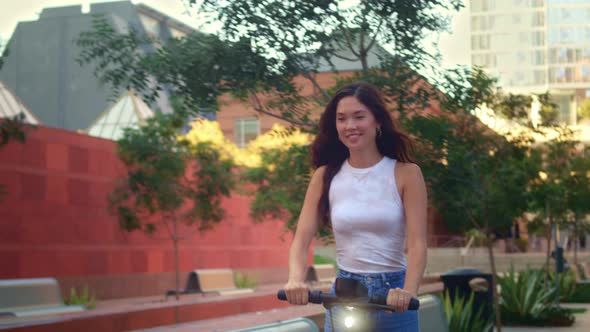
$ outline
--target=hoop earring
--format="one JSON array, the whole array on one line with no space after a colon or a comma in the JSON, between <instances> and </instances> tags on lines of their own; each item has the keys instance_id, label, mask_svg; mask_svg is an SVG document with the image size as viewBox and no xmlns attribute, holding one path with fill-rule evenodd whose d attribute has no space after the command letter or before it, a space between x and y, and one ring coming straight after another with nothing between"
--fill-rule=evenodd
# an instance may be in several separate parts
<instances>
[{"instance_id":1,"label":"hoop earring","mask_svg":"<svg viewBox=\"0 0 590 332\"><path fill-rule=\"evenodd\" d=\"M382 134L382 132L381 127L377 127L376 130L376 134L377 138L380 138Z\"/></svg>"}]
</instances>

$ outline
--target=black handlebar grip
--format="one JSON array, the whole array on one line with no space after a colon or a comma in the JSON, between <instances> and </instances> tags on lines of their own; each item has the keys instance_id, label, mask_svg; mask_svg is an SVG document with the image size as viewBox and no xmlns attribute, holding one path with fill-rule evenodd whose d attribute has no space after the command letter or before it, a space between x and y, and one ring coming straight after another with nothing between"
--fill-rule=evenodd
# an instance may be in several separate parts
<instances>
[{"instance_id":1,"label":"black handlebar grip","mask_svg":"<svg viewBox=\"0 0 590 332\"><path fill-rule=\"evenodd\" d=\"M376 295L372 296L369 302L375 304L383 305L387 305L387 296L385 295L383 296L379 295ZM416 298L411 298L408 306L408 310L418 310L420 304L418 299Z\"/></svg>"},{"instance_id":2,"label":"black handlebar grip","mask_svg":"<svg viewBox=\"0 0 590 332\"><path fill-rule=\"evenodd\" d=\"M278 299L283 301L287 301L287 298L285 290L281 289L277 292L277 297Z\"/></svg>"},{"instance_id":3,"label":"black handlebar grip","mask_svg":"<svg viewBox=\"0 0 590 332\"><path fill-rule=\"evenodd\" d=\"M418 310L420 305L420 303L418 299L416 298L411 298L409 303L408 310Z\"/></svg>"},{"instance_id":4,"label":"black handlebar grip","mask_svg":"<svg viewBox=\"0 0 590 332\"><path fill-rule=\"evenodd\" d=\"M318 304L322 304L323 302L322 293L323 292L315 290L317 291L309 291L308 298L308 302ZM287 301L287 298L285 290L281 289L277 292L277 297L278 299L283 301Z\"/></svg>"}]
</instances>

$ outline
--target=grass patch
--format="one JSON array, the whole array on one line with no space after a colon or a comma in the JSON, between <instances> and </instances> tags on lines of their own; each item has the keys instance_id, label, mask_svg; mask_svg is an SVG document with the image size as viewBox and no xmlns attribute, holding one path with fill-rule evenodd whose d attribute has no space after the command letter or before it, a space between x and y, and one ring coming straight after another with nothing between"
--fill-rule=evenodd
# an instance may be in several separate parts
<instances>
[{"instance_id":1,"label":"grass patch","mask_svg":"<svg viewBox=\"0 0 590 332\"><path fill-rule=\"evenodd\" d=\"M250 277L246 275L239 272L235 272L234 280L236 287L241 289L244 288L255 288L255 287L257 283L256 279L254 277Z\"/></svg>"},{"instance_id":2,"label":"grass patch","mask_svg":"<svg viewBox=\"0 0 590 332\"><path fill-rule=\"evenodd\" d=\"M68 298L64 300L64 304L69 305L80 305L84 306L88 309L92 309L96 308L96 296L94 293L90 294L88 286L85 286L79 295L76 289L72 287L70 290L70 294Z\"/></svg>"},{"instance_id":3,"label":"grass patch","mask_svg":"<svg viewBox=\"0 0 590 332\"><path fill-rule=\"evenodd\" d=\"M331 264L336 268L337 268L337 264L335 260L327 257L316 255L314 255L314 264Z\"/></svg>"},{"instance_id":4,"label":"grass patch","mask_svg":"<svg viewBox=\"0 0 590 332\"><path fill-rule=\"evenodd\" d=\"M571 313L572 314L582 314L586 312L587 312L588 309L586 308L566 308L565 310Z\"/></svg>"}]
</instances>

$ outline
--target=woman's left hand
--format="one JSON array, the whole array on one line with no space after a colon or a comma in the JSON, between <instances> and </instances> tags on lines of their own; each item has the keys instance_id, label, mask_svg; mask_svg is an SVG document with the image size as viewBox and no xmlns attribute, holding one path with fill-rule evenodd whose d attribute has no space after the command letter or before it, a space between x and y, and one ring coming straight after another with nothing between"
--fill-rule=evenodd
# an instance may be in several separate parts
<instances>
[{"instance_id":1,"label":"woman's left hand","mask_svg":"<svg viewBox=\"0 0 590 332\"><path fill-rule=\"evenodd\" d=\"M408 308L410 301L414 296L411 292L398 288L390 289L388 293L387 300L387 305L390 306L395 307L396 312L400 313L408 310Z\"/></svg>"}]
</instances>

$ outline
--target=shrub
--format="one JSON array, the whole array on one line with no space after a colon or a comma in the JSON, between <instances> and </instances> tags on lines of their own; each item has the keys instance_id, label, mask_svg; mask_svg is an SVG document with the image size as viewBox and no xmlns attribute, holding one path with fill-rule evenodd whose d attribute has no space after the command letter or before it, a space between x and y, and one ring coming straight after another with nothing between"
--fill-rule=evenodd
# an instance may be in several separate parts
<instances>
[{"instance_id":1,"label":"shrub","mask_svg":"<svg viewBox=\"0 0 590 332\"><path fill-rule=\"evenodd\" d=\"M485 233L478 229L474 228L468 231L464 234L468 237L467 238L473 237L474 239L473 243L471 244L475 247L482 247L486 245L487 238L486 237Z\"/></svg>"},{"instance_id":2,"label":"shrub","mask_svg":"<svg viewBox=\"0 0 590 332\"><path fill-rule=\"evenodd\" d=\"M239 272L236 272L234 279L237 288L253 288L255 287L257 283L255 278L254 277L250 277Z\"/></svg>"},{"instance_id":3,"label":"shrub","mask_svg":"<svg viewBox=\"0 0 590 332\"><path fill-rule=\"evenodd\" d=\"M467 300L458 294L458 290L457 289L453 300L452 302L447 290L441 299L448 324L450 332L469 332L473 331L492 332L493 321L488 321L483 318L483 306L476 310L473 305L474 299L474 293L472 293Z\"/></svg>"},{"instance_id":4,"label":"shrub","mask_svg":"<svg viewBox=\"0 0 590 332\"><path fill-rule=\"evenodd\" d=\"M574 273L570 270L568 270L563 273L559 273L559 290L560 302L569 303L590 303L590 284L583 284L577 283ZM550 275L551 284L555 286L555 273L552 272Z\"/></svg>"},{"instance_id":5,"label":"shrub","mask_svg":"<svg viewBox=\"0 0 590 332\"><path fill-rule=\"evenodd\" d=\"M88 286L85 286L80 295L77 294L76 289L72 287L70 290L70 294L68 298L63 302L67 305L80 305L84 306L88 309L94 309L96 306L96 294L89 295L89 291Z\"/></svg>"},{"instance_id":6,"label":"shrub","mask_svg":"<svg viewBox=\"0 0 590 332\"><path fill-rule=\"evenodd\" d=\"M498 282L501 287L501 299L500 304L501 316L504 323L508 325L517 325L540 326L548 325L555 326L570 326L574 323L574 318L570 311L560 307L555 303L556 289L553 285L548 285L545 288L543 284L544 276L544 271L529 269L516 274L512 266L507 275L503 277L498 277Z\"/></svg>"}]
</instances>

